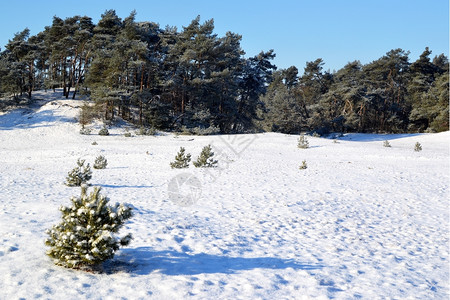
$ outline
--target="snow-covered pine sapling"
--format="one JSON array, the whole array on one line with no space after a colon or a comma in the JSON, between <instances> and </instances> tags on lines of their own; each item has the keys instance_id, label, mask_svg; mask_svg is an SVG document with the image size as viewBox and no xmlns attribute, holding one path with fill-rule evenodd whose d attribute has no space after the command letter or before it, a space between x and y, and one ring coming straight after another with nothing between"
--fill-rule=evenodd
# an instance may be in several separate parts
<instances>
[{"instance_id":1,"label":"snow-covered pine sapling","mask_svg":"<svg viewBox=\"0 0 450 300\"><path fill-rule=\"evenodd\" d=\"M191 155L189 154L185 154L185 148L181 147L180 146L180 150L177 154L175 158L175 161L170 163L171 168L188 168L191 160Z\"/></svg>"},{"instance_id":2,"label":"snow-covered pine sapling","mask_svg":"<svg viewBox=\"0 0 450 300\"><path fill-rule=\"evenodd\" d=\"M109 132L105 124L102 129L98 132L99 135L104 136L108 136L109 134Z\"/></svg>"},{"instance_id":3,"label":"snow-covered pine sapling","mask_svg":"<svg viewBox=\"0 0 450 300\"><path fill-rule=\"evenodd\" d=\"M420 143L418 142L417 141L414 148L415 149L413 150L417 152L422 151L422 147Z\"/></svg>"},{"instance_id":4,"label":"snow-covered pine sapling","mask_svg":"<svg viewBox=\"0 0 450 300\"><path fill-rule=\"evenodd\" d=\"M306 160L303 160L302 163L299 168L301 170L307 169L307 165Z\"/></svg>"},{"instance_id":5,"label":"snow-covered pine sapling","mask_svg":"<svg viewBox=\"0 0 450 300\"><path fill-rule=\"evenodd\" d=\"M131 233L121 238L117 237L116 235L126 220L132 217L132 208L125 204L116 204L112 206L107 205L109 200L106 196L100 195L100 187L95 187L93 193L87 194L87 186L83 185L81 188L81 197L71 197L72 206L68 207L59 207L62 214L62 221L45 232L50 236L45 240L45 244L51 248L46 253L54 260L55 264L70 268L93 270L97 266L106 260L113 258L115 252L119 247L128 245L132 238Z\"/></svg>"},{"instance_id":6,"label":"snow-covered pine sapling","mask_svg":"<svg viewBox=\"0 0 450 300\"><path fill-rule=\"evenodd\" d=\"M385 140L383 144L384 147L391 147L391 146L388 140Z\"/></svg>"},{"instance_id":7,"label":"snow-covered pine sapling","mask_svg":"<svg viewBox=\"0 0 450 300\"><path fill-rule=\"evenodd\" d=\"M216 167L218 161L213 159L214 154L210 145L208 145L203 148L201 153L200 155L194 163L193 161L194 166L197 167Z\"/></svg>"},{"instance_id":8,"label":"snow-covered pine sapling","mask_svg":"<svg viewBox=\"0 0 450 300\"><path fill-rule=\"evenodd\" d=\"M77 167L76 167L69 172L67 177L66 178L66 183L64 183L68 186L80 186L83 184L87 183L92 177L92 171L91 171L89 163L88 162L85 166L85 160L78 159L77 162Z\"/></svg>"},{"instance_id":9,"label":"snow-covered pine sapling","mask_svg":"<svg viewBox=\"0 0 450 300\"><path fill-rule=\"evenodd\" d=\"M82 135L89 135L91 133L91 129L90 128L86 128L83 124L79 132Z\"/></svg>"},{"instance_id":10,"label":"snow-covered pine sapling","mask_svg":"<svg viewBox=\"0 0 450 300\"><path fill-rule=\"evenodd\" d=\"M93 168L96 169L105 169L107 165L107 159L103 156L101 155L97 157L96 158L94 162Z\"/></svg>"},{"instance_id":11,"label":"snow-covered pine sapling","mask_svg":"<svg viewBox=\"0 0 450 300\"><path fill-rule=\"evenodd\" d=\"M309 143L307 139L304 135L300 135L300 136L298 140L298 148L304 149L309 148Z\"/></svg>"}]
</instances>

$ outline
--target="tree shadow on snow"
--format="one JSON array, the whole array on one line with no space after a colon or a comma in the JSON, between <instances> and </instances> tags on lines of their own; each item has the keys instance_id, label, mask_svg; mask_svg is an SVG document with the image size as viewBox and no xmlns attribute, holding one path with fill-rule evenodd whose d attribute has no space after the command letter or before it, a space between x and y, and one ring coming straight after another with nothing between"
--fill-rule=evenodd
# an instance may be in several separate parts
<instances>
[{"instance_id":1,"label":"tree shadow on snow","mask_svg":"<svg viewBox=\"0 0 450 300\"><path fill-rule=\"evenodd\" d=\"M39 112L26 108L28 109L19 109L12 111L5 113L7 114L0 115L0 129L3 130L24 129L34 128L41 127L49 127L55 125L51 123L58 122L56 121L67 123L74 123L77 121L73 118L70 118L58 116L55 116L54 111L50 110L44 110Z\"/></svg>"},{"instance_id":2,"label":"tree shadow on snow","mask_svg":"<svg viewBox=\"0 0 450 300\"><path fill-rule=\"evenodd\" d=\"M341 141L369 142L372 142L389 140L393 140L405 138L419 136L424 134L419 133L415 133L395 134L382 134L362 133L349 133L351 134L347 134L343 137L336 138Z\"/></svg>"},{"instance_id":3,"label":"tree shadow on snow","mask_svg":"<svg viewBox=\"0 0 450 300\"><path fill-rule=\"evenodd\" d=\"M97 184L95 185L104 188L126 188L143 189L152 188L155 186L143 185L124 185L120 184L116 185L108 184Z\"/></svg>"},{"instance_id":4,"label":"tree shadow on snow","mask_svg":"<svg viewBox=\"0 0 450 300\"><path fill-rule=\"evenodd\" d=\"M201 253L197 254L191 254L174 251L160 251L154 252L148 247L140 247L133 249L122 249L120 254L113 260L104 264L104 271L108 273L125 272L137 275L147 275L153 272L158 272L167 275L192 275L217 273L230 274L241 271L256 269L284 269L291 268L295 270L310 270L323 268L323 265L302 263L291 259L284 259L269 257L246 258L215 255Z\"/></svg>"}]
</instances>

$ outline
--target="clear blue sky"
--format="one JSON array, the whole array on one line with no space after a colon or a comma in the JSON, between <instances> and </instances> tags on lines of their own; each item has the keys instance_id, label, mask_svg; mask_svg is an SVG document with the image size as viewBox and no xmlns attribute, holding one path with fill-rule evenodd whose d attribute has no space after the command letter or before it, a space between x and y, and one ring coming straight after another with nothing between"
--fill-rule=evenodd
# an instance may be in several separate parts
<instances>
[{"instance_id":1,"label":"clear blue sky","mask_svg":"<svg viewBox=\"0 0 450 300\"><path fill-rule=\"evenodd\" d=\"M321 58L325 61L325 69L338 70L350 61L359 60L364 64L379 58L392 49L400 48L411 51L410 61L415 61L427 45L433 51L432 56L443 53L449 57L449 0L277 0L270 1L262 0L229 0L225 1L203 0L180 1L174 0L156 1L152 0L140 1L131 0L115 1L79 0L75 1L31 0L1 0L0 45L3 51L5 45L16 33L28 27L33 35L43 30L45 26L51 25L53 16L64 18L76 15L88 15L96 24L104 10L114 9L122 19L128 16L134 8L137 12L136 21L152 21L160 24L163 28L167 25L176 26L180 30L199 14L202 22L213 17L215 24L215 32L222 37L228 30L243 35L241 46L248 56L256 55L262 50L274 49L277 56L274 62L280 68L286 68L294 64L302 73L306 62Z\"/></svg>"}]
</instances>

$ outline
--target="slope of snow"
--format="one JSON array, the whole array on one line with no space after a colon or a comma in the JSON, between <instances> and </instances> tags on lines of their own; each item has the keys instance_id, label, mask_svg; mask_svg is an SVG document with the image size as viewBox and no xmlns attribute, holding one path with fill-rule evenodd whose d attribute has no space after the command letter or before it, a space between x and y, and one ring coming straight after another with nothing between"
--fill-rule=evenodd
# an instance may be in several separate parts
<instances>
[{"instance_id":1,"label":"slope of snow","mask_svg":"<svg viewBox=\"0 0 450 300\"><path fill-rule=\"evenodd\" d=\"M110 136L97 136L98 125L91 135L79 135L80 126L75 121L81 101L62 99L60 93L40 92L35 96L49 101L32 110L18 110L0 115L0 299L180 299L184 298L251 299L355 299L449 299L449 133L410 135L348 135L336 141L309 137L310 149L297 149L297 136L271 133L253 135L191 136L162 135L124 137L125 128L112 128ZM59 205L69 205L70 196L79 195L80 190L63 185L68 172L80 157L91 163L101 153L110 162L105 170L94 170L91 184L97 186L114 202L125 202L133 204L135 215L121 233L132 232L134 239L129 246L120 250L112 261L106 263L102 275L56 267L45 254L45 230L60 221ZM194 160L206 144L211 144L219 162L219 168L172 170L169 165L182 145ZM422 143L423 151L416 153L413 149L416 142ZM298 170L303 159L307 161L307 170ZM383 147L383 140L389 140L392 148Z\"/></svg>"}]
</instances>

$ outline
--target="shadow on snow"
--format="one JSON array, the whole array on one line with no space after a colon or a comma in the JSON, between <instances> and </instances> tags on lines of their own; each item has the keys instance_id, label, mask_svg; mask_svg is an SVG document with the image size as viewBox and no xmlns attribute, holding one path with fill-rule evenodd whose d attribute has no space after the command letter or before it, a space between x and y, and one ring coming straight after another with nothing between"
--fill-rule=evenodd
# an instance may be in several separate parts
<instances>
[{"instance_id":1,"label":"shadow on snow","mask_svg":"<svg viewBox=\"0 0 450 300\"><path fill-rule=\"evenodd\" d=\"M343 137L340 137L336 139L338 140L345 141L366 142L372 142L398 139L411 137L423 135L424 134L418 133L413 133L415 134L410 133L400 134L375 134L355 133L349 133L351 134L347 134Z\"/></svg>"},{"instance_id":2,"label":"shadow on snow","mask_svg":"<svg viewBox=\"0 0 450 300\"><path fill-rule=\"evenodd\" d=\"M44 110L39 112L29 109L17 109L6 113L0 116L0 130L24 129L54 126L50 123L59 122L67 122L72 123L76 122L74 118L70 118L57 116L56 117L53 110Z\"/></svg>"},{"instance_id":3,"label":"shadow on snow","mask_svg":"<svg viewBox=\"0 0 450 300\"><path fill-rule=\"evenodd\" d=\"M104 264L104 271L108 273L114 273L122 271L137 275L147 275L153 272L158 272L167 275L192 275L217 273L232 274L241 271L256 269L284 269L291 268L295 270L306 270L319 269L325 266L317 264L306 264L290 259L286 259L267 257L248 258L223 256L200 253L201 254L190 254L182 252L172 251L153 251L148 247L139 247L134 249L122 249L121 252L115 259Z\"/></svg>"}]
</instances>

